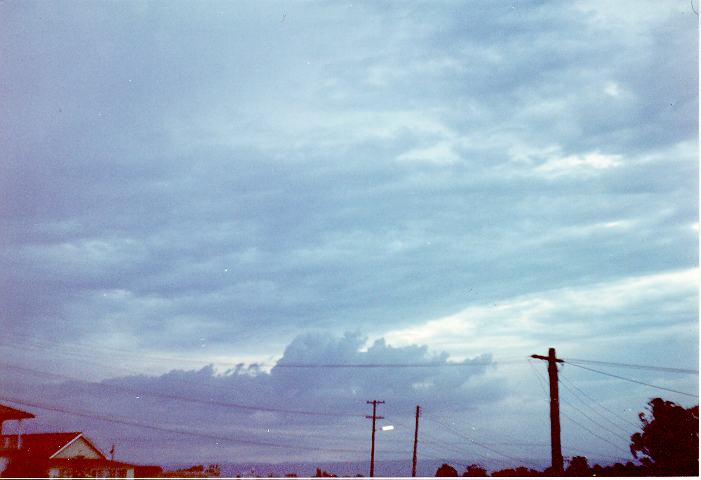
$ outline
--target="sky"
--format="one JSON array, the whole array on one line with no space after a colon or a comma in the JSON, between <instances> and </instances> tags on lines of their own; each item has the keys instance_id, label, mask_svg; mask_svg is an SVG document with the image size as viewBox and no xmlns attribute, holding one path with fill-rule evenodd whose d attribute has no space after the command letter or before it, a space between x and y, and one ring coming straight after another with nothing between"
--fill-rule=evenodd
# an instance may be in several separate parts
<instances>
[{"instance_id":1,"label":"sky","mask_svg":"<svg viewBox=\"0 0 701 480\"><path fill-rule=\"evenodd\" d=\"M423 408L419 460L457 459L494 468L524 464L547 466L550 454L546 363L528 357L554 347L566 363L561 366L563 453L610 463L631 458L627 443L647 402L658 395L688 407L698 403L698 211L698 17L695 1L596 1L156 2L5 1L0 3L0 379L0 402L34 412L38 418L24 423L25 431L83 431L106 451L115 443L118 459L140 463L354 461L368 458L372 399L383 400L377 411L395 430L377 433L378 460L411 459L415 405Z\"/></svg>"}]
</instances>

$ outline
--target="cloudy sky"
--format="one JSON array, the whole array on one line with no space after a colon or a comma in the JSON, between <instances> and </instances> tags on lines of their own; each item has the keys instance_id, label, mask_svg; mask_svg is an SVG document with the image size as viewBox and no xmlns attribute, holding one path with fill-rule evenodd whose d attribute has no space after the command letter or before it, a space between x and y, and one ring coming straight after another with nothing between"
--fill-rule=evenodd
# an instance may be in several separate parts
<instances>
[{"instance_id":1,"label":"cloudy sky","mask_svg":"<svg viewBox=\"0 0 701 480\"><path fill-rule=\"evenodd\" d=\"M626 443L647 400L659 395L687 406L698 403L698 16L689 1L591 1L303 2L1 2L0 9L0 339L2 401L37 413L27 430L81 430L106 449L116 442L119 459L143 463L229 461L310 461L367 459L372 398L387 402L378 409L396 429L377 435L383 459L410 459L415 404L424 408L420 458L452 458L493 466L548 463L549 435L545 363L527 358L554 345L562 358L685 369L681 371L582 363L586 367L668 389L660 390L568 364L562 367L563 454L583 454L606 463L631 457ZM129 427L124 420L162 428ZM374 363L375 368L337 366ZM411 367L425 363L457 366Z\"/></svg>"}]
</instances>

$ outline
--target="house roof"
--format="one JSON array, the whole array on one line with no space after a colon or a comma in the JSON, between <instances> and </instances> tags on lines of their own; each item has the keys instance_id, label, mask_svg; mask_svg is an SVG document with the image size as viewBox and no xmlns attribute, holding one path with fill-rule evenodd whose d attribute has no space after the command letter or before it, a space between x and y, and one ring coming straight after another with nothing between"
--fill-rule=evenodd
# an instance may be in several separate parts
<instances>
[{"instance_id":1,"label":"house roof","mask_svg":"<svg viewBox=\"0 0 701 480\"><path fill-rule=\"evenodd\" d=\"M66 466L79 465L85 467L101 467L124 468L135 468L135 465L122 462L105 459L90 459L79 457L78 458L62 459L51 459L49 465L54 466Z\"/></svg>"},{"instance_id":2,"label":"house roof","mask_svg":"<svg viewBox=\"0 0 701 480\"><path fill-rule=\"evenodd\" d=\"M54 432L50 433L22 434L22 450L33 457L38 458L43 458L47 459L56 453L64 447L82 435L80 432Z\"/></svg>"},{"instance_id":3,"label":"house roof","mask_svg":"<svg viewBox=\"0 0 701 480\"><path fill-rule=\"evenodd\" d=\"M33 414L17 409L4 405L0 404L0 422L8 420L18 420L32 418L36 417Z\"/></svg>"}]
</instances>

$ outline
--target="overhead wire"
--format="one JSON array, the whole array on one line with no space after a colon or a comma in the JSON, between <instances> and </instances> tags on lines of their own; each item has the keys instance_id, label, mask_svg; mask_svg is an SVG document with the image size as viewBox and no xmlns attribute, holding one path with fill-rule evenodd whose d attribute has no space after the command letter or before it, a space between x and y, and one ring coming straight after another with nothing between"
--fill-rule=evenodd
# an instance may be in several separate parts
<instances>
[{"instance_id":1,"label":"overhead wire","mask_svg":"<svg viewBox=\"0 0 701 480\"><path fill-rule=\"evenodd\" d=\"M532 362L529 358L529 363L533 368L534 372L543 392L547 396L549 396L548 390L547 392L544 382L545 380L540 373L532 363ZM567 446L563 442L562 447L564 449L571 450L575 450L574 448ZM576 450L579 452L588 453L578 447ZM562 415L569 419L570 417L563 413ZM616 459L620 459L623 457L610 457ZM589 431L592 433L594 432Z\"/></svg>"},{"instance_id":2,"label":"overhead wire","mask_svg":"<svg viewBox=\"0 0 701 480\"><path fill-rule=\"evenodd\" d=\"M95 359L95 355L78 352L69 352L53 349L50 353L51 358L55 360L57 356L80 361L82 365L89 364L90 366L99 367L105 371L114 375L114 372L119 372L128 375L144 375L143 370L138 370L127 368L122 365L115 365L116 362L109 364L101 362ZM31 350L43 353L49 353L46 348L34 345L13 345L3 344L0 338L0 348L5 348L18 349L24 352Z\"/></svg>"},{"instance_id":3,"label":"overhead wire","mask_svg":"<svg viewBox=\"0 0 701 480\"><path fill-rule=\"evenodd\" d=\"M228 402L221 402L199 399L177 395L159 393L137 388L124 387L117 385L94 382L90 382L67 375L48 372L2 363L0 366L30 374L79 382L83 384L109 388L144 395L198 403L243 409L270 411L299 414L339 416L346 416L342 414L328 414L320 412L280 409L261 407L256 407ZM67 413L99 420L173 433L202 436L202 432L194 432L177 429L166 428L139 422L89 413L89 414L78 412L60 407L53 407L42 404L32 403L19 399L5 398L8 400L39 408ZM378 450L378 453L410 454L407 450L400 451L394 450ZM216 435L207 435L207 438L226 440L229 438ZM350 449L333 449L330 451L354 451ZM270 442L258 442L254 444L267 445ZM347 414L347 416L361 417L364 415ZM463 454L462 450L454 449L456 453ZM245 441L241 443L252 443Z\"/></svg>"},{"instance_id":4,"label":"overhead wire","mask_svg":"<svg viewBox=\"0 0 701 480\"><path fill-rule=\"evenodd\" d=\"M107 365L100 362L96 362L92 356L88 355L80 355L76 358L83 358L86 360L81 360L81 366L84 366L87 362L90 366L103 368L108 371L120 370L125 376L142 377L146 375L140 370L127 368L120 366ZM162 381L165 380L169 387L176 385L188 386L192 385L183 378L174 377L167 374L149 377ZM210 383L207 388L229 393L231 393L231 389L223 385L212 384ZM66 352L52 352L52 356L56 354L67 356L72 359L76 356ZM82 378L70 377L71 379L79 381L84 381ZM226 374L217 377L217 378L226 379ZM52 374L56 376L61 374Z\"/></svg>"},{"instance_id":5,"label":"overhead wire","mask_svg":"<svg viewBox=\"0 0 701 480\"><path fill-rule=\"evenodd\" d=\"M491 437L496 439L499 437L504 437L509 441L480 442L484 445L491 446L523 447L540 447L549 444L540 444L532 442L524 442L519 439L507 434L500 432L491 431L487 428L480 426L479 429L483 434L486 433ZM467 440L469 445L475 444L472 439ZM432 413L433 421L437 420ZM466 443L460 443L459 445L463 445ZM426 413L425 408L423 413ZM476 427L473 426L474 431Z\"/></svg>"},{"instance_id":6,"label":"overhead wire","mask_svg":"<svg viewBox=\"0 0 701 480\"><path fill-rule=\"evenodd\" d=\"M231 402L223 402L211 400L206 400L178 395L167 394L136 388L127 387L106 383L90 382L71 376L21 367L1 362L0 367L7 368L30 374L79 382L83 384L96 386L101 388L105 387L116 390L143 395L184 401L239 409L252 410L311 415L363 417L365 415L331 413L312 411L295 410L260 407L256 407L249 405L244 405ZM464 451L453 448L456 453L464 454ZM470 440L471 444L475 444L475 441Z\"/></svg>"},{"instance_id":7,"label":"overhead wire","mask_svg":"<svg viewBox=\"0 0 701 480\"><path fill-rule=\"evenodd\" d=\"M60 374L43 372L38 370L15 366L0 361L0 367L7 368L36 375L55 377L119 391L134 393L161 398L222 407L244 410L303 415L331 417L364 417L364 415L345 412L336 412L336 413L305 410L283 409L281 408L249 405L226 401L207 400L179 395L156 392L138 388L127 387L110 383L92 382L82 380L76 377Z\"/></svg>"},{"instance_id":8,"label":"overhead wire","mask_svg":"<svg viewBox=\"0 0 701 480\"><path fill-rule=\"evenodd\" d=\"M433 452L433 455L423 452L419 456L422 460L425 459L432 460L439 463L460 465L466 467L467 469L468 465L459 461L454 457L444 455L437 448L430 446L426 446ZM488 462L493 463L504 465L510 465L498 459L490 457L482 457L481 459L484 463ZM464 454L462 452L458 452L459 457L464 457Z\"/></svg>"},{"instance_id":9,"label":"overhead wire","mask_svg":"<svg viewBox=\"0 0 701 480\"><path fill-rule=\"evenodd\" d=\"M273 363L261 362L253 362L248 365L257 367L311 369L318 368L430 368L457 367L481 367L520 363L521 356L513 356L500 359L492 359L483 361L477 360L466 360L462 362L406 362L402 363L378 362L356 363L300 363L296 362L284 363L277 362ZM131 358L148 358L156 360L172 362L174 361L196 363L203 365L218 363L236 365L245 364L245 362L229 361L215 361L211 358L199 359L191 357L167 356L149 353L139 352L111 347L103 347L97 348L93 346L74 342L60 344L53 342L23 339L19 336L7 333L6 337L12 337L20 339L20 343L44 347L48 346L57 347L71 347L71 354L75 353L75 347L86 350L101 353L110 352L129 356ZM6 339L0 339L0 343L12 346L19 342L11 342Z\"/></svg>"},{"instance_id":10,"label":"overhead wire","mask_svg":"<svg viewBox=\"0 0 701 480\"><path fill-rule=\"evenodd\" d=\"M325 363L314 364L308 363L280 363L272 364L258 363L250 364L254 366L269 366L283 368L313 369L318 368L425 368L448 367L471 367L494 366L512 362L507 360L495 360L487 362L476 361L437 363ZM113 384L92 382L86 382L76 378L57 374L52 374L58 377L68 378L75 381L113 388L171 399L216 405L247 410L254 410L303 415L360 417L365 415L347 413L333 413L260 407L249 405L198 399L176 395L164 394L119 386ZM564 361L575 367L630 382L691 397L700 397L693 394L652 384L594 369L580 364L585 363L628 368L646 369L674 373L698 373L698 370L599 361L579 359L568 359ZM506 458L522 462L524 461L490 448L490 443L480 443L469 437L462 436L471 443L491 451ZM175 360L182 361L200 361L195 359L178 357L163 357L144 355L144 358L150 358L169 361ZM603 441L615 445L587 428L567 415L562 415ZM529 364L536 373L538 380L545 394L548 394L545 386L542 382L542 377L529 358ZM615 434L596 422L574 405L570 405L594 424L610 433ZM118 349L114 351L133 356L133 352ZM571 390L569 391L584 404L589 405ZM609 419L601 415L609 422L621 428ZM91 349L85 345L78 345L82 348ZM70 352L60 352L70 357ZM610 413L615 413L598 404ZM170 429L174 433L184 433ZM49 341L43 345L52 345ZM16 345L8 345L19 349ZM441 424L450 430L449 426ZM568 385L561 383L568 389ZM438 420L431 420L439 424ZM82 354L83 358L88 355ZM208 359L209 364L213 363Z\"/></svg>"},{"instance_id":11,"label":"overhead wire","mask_svg":"<svg viewBox=\"0 0 701 480\"><path fill-rule=\"evenodd\" d=\"M599 370L594 369L581 365L575 363L565 362L566 363L576 367L622 380L642 385L661 390L675 393L695 398L699 398L699 395L695 394L692 394L674 389L672 389L633 379L628 378L606 372Z\"/></svg>"},{"instance_id":12,"label":"overhead wire","mask_svg":"<svg viewBox=\"0 0 701 480\"><path fill-rule=\"evenodd\" d=\"M274 368L316 369L318 368L337 369L335 368L343 369L347 368L351 369L362 368L430 368L457 367L473 367L496 366L503 363L513 363L515 362L483 361L468 361L466 362L422 363L321 363L317 364L311 363L275 363Z\"/></svg>"},{"instance_id":13,"label":"overhead wire","mask_svg":"<svg viewBox=\"0 0 701 480\"><path fill-rule=\"evenodd\" d=\"M583 455L593 455L597 459L602 459L620 461L629 461L632 459L621 457L615 456L611 456L610 452L604 453L590 450L586 449L576 448L571 447L568 445L562 444L563 454L566 452L568 453L564 456L571 457Z\"/></svg>"},{"instance_id":14,"label":"overhead wire","mask_svg":"<svg viewBox=\"0 0 701 480\"><path fill-rule=\"evenodd\" d=\"M647 365L625 363L605 361L570 358L566 358L564 361L571 364L576 363L593 364L597 365L617 367L633 369L639 369L671 373L690 374L699 374L699 369L694 369L680 368L663 366Z\"/></svg>"},{"instance_id":15,"label":"overhead wire","mask_svg":"<svg viewBox=\"0 0 701 480\"><path fill-rule=\"evenodd\" d=\"M616 423L604 416L581 398L576 392L560 379L560 384L584 405L588 407L592 412L622 431L627 436L629 432ZM629 440L625 437L621 437L620 433L610 430L605 426L600 424L583 411L570 402L565 402L578 411L591 422L600 428L619 438L623 439L625 441Z\"/></svg>"},{"instance_id":16,"label":"overhead wire","mask_svg":"<svg viewBox=\"0 0 701 480\"><path fill-rule=\"evenodd\" d=\"M545 387L545 382L548 382L544 378L540 372L534 365L532 359L528 358L528 363L533 371L543 392L546 396L547 397L549 397L549 393L546 386Z\"/></svg>"},{"instance_id":17,"label":"overhead wire","mask_svg":"<svg viewBox=\"0 0 701 480\"><path fill-rule=\"evenodd\" d=\"M488 466L488 464L499 465L499 468L513 468L514 466L513 462L494 456L486 456L472 452L464 451L457 449L448 449L453 455L445 456L441 456L438 460L448 462L452 462L458 465L462 465L466 467L472 464L476 464L484 466ZM428 448L432 449L433 453L442 452L445 447L441 445L440 450L438 447L429 445ZM466 459L473 459L468 463L464 463Z\"/></svg>"},{"instance_id":18,"label":"overhead wire","mask_svg":"<svg viewBox=\"0 0 701 480\"><path fill-rule=\"evenodd\" d=\"M688 394L674 390L668 389L654 385L645 383L611 374L573 363L566 361L564 363L572 365L576 367L581 368L617 378L653 387L693 396L693 395ZM561 411L561 415L567 418L575 424L579 426L586 431L600 439L616 447L616 448L620 448L619 446L613 443L604 437L601 436L594 432L571 417L562 412ZM545 388L541 383L541 385L545 392ZM534 371L538 374L537 370ZM626 438L626 443L628 440Z\"/></svg>"},{"instance_id":19,"label":"overhead wire","mask_svg":"<svg viewBox=\"0 0 701 480\"><path fill-rule=\"evenodd\" d=\"M515 437L503 431L499 431L486 427L483 425L478 425L470 424L471 429L476 433L478 429L480 435L485 435L494 440L493 442L481 442L487 445L518 446L535 445L532 443L523 442L521 438ZM445 421L445 414L441 414L440 419Z\"/></svg>"},{"instance_id":20,"label":"overhead wire","mask_svg":"<svg viewBox=\"0 0 701 480\"><path fill-rule=\"evenodd\" d=\"M560 414L587 432L605 442L622 451L626 451L625 449L605 438L601 436L584 425L575 420L571 417L565 413L561 411Z\"/></svg>"},{"instance_id":21,"label":"overhead wire","mask_svg":"<svg viewBox=\"0 0 701 480\"><path fill-rule=\"evenodd\" d=\"M268 434L273 434L281 438L287 439L287 437L292 437L298 440L302 435L306 438L333 440L337 440L342 439L344 443L348 442L359 445L367 445L367 438L356 434L350 437L345 431L343 436L327 434L321 434L317 432L303 431L293 432L289 431L275 430L272 429ZM114 442L152 442L153 438L146 436L126 435L118 437L110 436L110 440ZM172 437L159 437L159 443L179 438L178 434L174 433ZM399 453L397 450L390 453ZM407 453L405 450L400 453Z\"/></svg>"},{"instance_id":22,"label":"overhead wire","mask_svg":"<svg viewBox=\"0 0 701 480\"><path fill-rule=\"evenodd\" d=\"M497 463L503 466L513 466L513 463L497 457L483 455L472 450L468 451L461 448L457 445L466 446L473 446L472 442L456 444L452 444L447 441L442 440L432 435L426 435L424 431L424 435L428 436L430 442L429 445L437 445L441 448L452 452L463 457L471 457L475 459L474 463L480 464L490 462ZM490 443L483 443L486 445L494 445ZM422 445L427 445L427 442Z\"/></svg>"},{"instance_id":23,"label":"overhead wire","mask_svg":"<svg viewBox=\"0 0 701 480\"><path fill-rule=\"evenodd\" d=\"M435 454L442 455L439 457L431 457L435 460L445 463L452 463L463 466L466 468L471 464L476 464L494 469L492 466L497 465L501 468L513 468L514 466L512 462L499 458L480 455L473 453L469 453L453 450L454 455L450 456L443 455L438 448L429 446ZM473 460L469 463L464 463L466 458L472 458Z\"/></svg>"},{"instance_id":24,"label":"overhead wire","mask_svg":"<svg viewBox=\"0 0 701 480\"><path fill-rule=\"evenodd\" d=\"M426 452L422 451L421 451L420 455L417 451L417 458L425 459L442 462L446 460L446 457L442 457L436 456L436 452L434 449L433 455L431 454L426 454ZM437 454L440 455L440 453Z\"/></svg>"},{"instance_id":25,"label":"overhead wire","mask_svg":"<svg viewBox=\"0 0 701 480\"><path fill-rule=\"evenodd\" d=\"M603 405L601 402L588 394L567 378L568 377L561 372L560 371L559 376L560 381L568 385L576 390L590 402L586 404L591 405L592 403L621 421L638 429L640 426L634 422L633 422ZM628 430L611 420L609 420L613 425L617 425L620 430L628 432Z\"/></svg>"},{"instance_id":26,"label":"overhead wire","mask_svg":"<svg viewBox=\"0 0 701 480\"><path fill-rule=\"evenodd\" d=\"M175 362L196 363L200 365L205 365L213 363L211 359L197 359L193 358L168 355L161 355L128 350L105 346L101 346L98 348L93 345L89 345L76 342L63 343L51 342L45 340L27 339L23 339L15 335L14 338L19 338L20 340L11 341L7 338L0 340L0 342L8 346L13 347L20 345L44 349L48 347L53 349L70 348L70 352L62 352L67 355L74 355L84 357L89 354L76 350L83 350L99 354L103 354L107 353L127 356L131 358L148 359L167 362ZM11 335L4 335L4 337L14 337Z\"/></svg>"},{"instance_id":27,"label":"overhead wire","mask_svg":"<svg viewBox=\"0 0 701 480\"><path fill-rule=\"evenodd\" d=\"M435 446L439 444L442 449L450 451L462 457L466 456L465 450L460 449L449 443L441 440L426 431L426 427L424 424L419 431L419 446L417 449L417 456L426 456L424 450L427 448L435 452L441 451ZM401 426L409 430L408 426L402 422L398 422L395 420L391 420L391 423ZM432 459L440 461L447 460L447 457L434 457ZM482 457L478 454L471 454L474 457L490 459L486 457ZM430 442L425 441L427 437Z\"/></svg>"},{"instance_id":28,"label":"overhead wire","mask_svg":"<svg viewBox=\"0 0 701 480\"><path fill-rule=\"evenodd\" d=\"M450 431L455 435L462 438L466 439L472 443L479 446L484 449L492 452L496 454L505 458L519 462L528 464L529 462L526 460L509 455L482 443L457 430L450 426L431 417L429 417L429 421L431 421L441 426Z\"/></svg>"},{"instance_id":29,"label":"overhead wire","mask_svg":"<svg viewBox=\"0 0 701 480\"><path fill-rule=\"evenodd\" d=\"M612 445L616 448L620 449L620 446L613 443L604 437L597 434L585 426L575 420L564 412L560 411L560 414L582 428L584 430L607 443ZM544 394L549 398L549 393L545 386L545 380L540 372L532 363L529 358L529 363L533 369L534 373L535 374L542 389Z\"/></svg>"},{"instance_id":30,"label":"overhead wire","mask_svg":"<svg viewBox=\"0 0 701 480\"><path fill-rule=\"evenodd\" d=\"M564 400L560 397L561 403L569 406L574 409L578 412L588 420L599 428L616 437L628 443L629 439L620 435L620 434L609 429L603 425L599 423L593 419L582 410L578 407L571 403L567 401L561 401Z\"/></svg>"},{"instance_id":31,"label":"overhead wire","mask_svg":"<svg viewBox=\"0 0 701 480\"><path fill-rule=\"evenodd\" d=\"M424 431L421 436L428 438L426 439L431 440L431 445L440 445L441 447L463 456L465 455L465 450L457 448L455 446ZM428 445L428 442L424 441L421 445Z\"/></svg>"},{"instance_id":32,"label":"overhead wire","mask_svg":"<svg viewBox=\"0 0 701 480\"><path fill-rule=\"evenodd\" d=\"M315 447L297 444L285 444L220 435L205 432L165 427L133 420L99 414L92 412L87 413L61 407L54 406L34 401L30 401L2 395L0 399L1 400L21 405L26 407L30 407L107 422L111 423L157 431L165 432L229 442L237 444L260 446L298 450L326 451L340 453L365 453L366 450L324 447Z\"/></svg>"},{"instance_id":33,"label":"overhead wire","mask_svg":"<svg viewBox=\"0 0 701 480\"><path fill-rule=\"evenodd\" d=\"M365 435L359 435L359 431L353 432L354 436L349 436L349 431L344 431L343 436L323 434L316 431L302 431L294 432L282 430L271 430L267 433L276 435L280 438L294 436L297 440L303 435L307 438L337 440L341 440L345 443L349 442L360 445L367 445L367 439ZM139 436L129 435L131 436L114 437L110 437L111 441L116 442L120 441L125 442L149 442L153 440L145 436ZM402 454L411 455L412 452L407 449L401 450L384 449L378 446L375 453ZM367 451L367 449L358 449L357 452ZM174 440L179 435L175 433L176 437L169 437ZM381 445L381 441L378 439L378 445ZM164 441L159 438L159 442Z\"/></svg>"},{"instance_id":34,"label":"overhead wire","mask_svg":"<svg viewBox=\"0 0 701 480\"><path fill-rule=\"evenodd\" d=\"M432 449L435 453L439 450L433 444L440 444L442 448L451 451L456 454L461 456L465 456L465 451L457 448L449 443L441 441L434 437L426 431L426 426L424 425L419 431L419 441L420 449L417 449L417 456L419 451L422 451L426 448ZM398 425L408 430L410 429L405 423L397 421L393 419L389 422L395 425ZM424 438L434 439L431 443L427 443ZM437 460L444 460L444 458L433 457ZM424 414L425 410L423 410Z\"/></svg>"}]
</instances>

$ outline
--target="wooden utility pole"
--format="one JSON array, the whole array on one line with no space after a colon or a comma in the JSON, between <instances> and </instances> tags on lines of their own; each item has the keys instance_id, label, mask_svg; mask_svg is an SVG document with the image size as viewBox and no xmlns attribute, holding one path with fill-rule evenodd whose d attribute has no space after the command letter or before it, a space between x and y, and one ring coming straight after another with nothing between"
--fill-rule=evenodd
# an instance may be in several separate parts
<instances>
[{"instance_id":1,"label":"wooden utility pole","mask_svg":"<svg viewBox=\"0 0 701 480\"><path fill-rule=\"evenodd\" d=\"M534 354L530 356L533 358L548 361L548 369L550 389L550 412L551 434L551 441L552 473L555 476L562 476L563 472L563 458L561 450L559 403L558 376L557 363L563 363L563 360L557 358L555 348L550 347L547 357Z\"/></svg>"},{"instance_id":2,"label":"wooden utility pole","mask_svg":"<svg viewBox=\"0 0 701 480\"><path fill-rule=\"evenodd\" d=\"M372 429L371 446L371 450L370 471L369 476L372 477L374 476L374 460L375 442L376 420L379 419L384 419L384 417L376 415L377 404L384 404L384 401L373 400L365 402L373 405L373 412L372 416L366 416L366 418L372 419Z\"/></svg>"},{"instance_id":3,"label":"wooden utility pole","mask_svg":"<svg viewBox=\"0 0 701 480\"><path fill-rule=\"evenodd\" d=\"M412 477L416 477L417 457L418 430L419 426L420 406L417 405L416 408L415 431L414 438L413 450L412 473Z\"/></svg>"}]
</instances>

